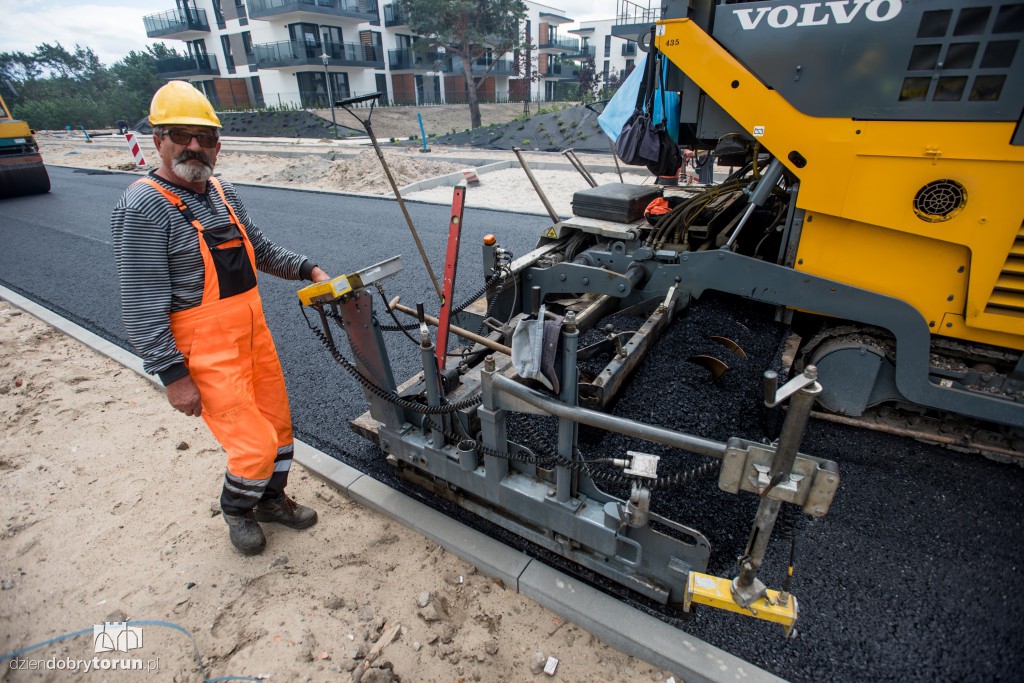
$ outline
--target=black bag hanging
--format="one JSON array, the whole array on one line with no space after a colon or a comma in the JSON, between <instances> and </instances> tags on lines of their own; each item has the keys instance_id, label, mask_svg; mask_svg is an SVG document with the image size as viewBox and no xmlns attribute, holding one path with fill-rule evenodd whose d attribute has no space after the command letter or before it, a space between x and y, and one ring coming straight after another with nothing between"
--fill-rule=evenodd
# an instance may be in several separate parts
<instances>
[{"instance_id":1,"label":"black bag hanging","mask_svg":"<svg viewBox=\"0 0 1024 683\"><path fill-rule=\"evenodd\" d=\"M638 92L634 112L624 125L615 144L615 152L622 162L628 165L645 166L652 162L657 162L661 154L660 134L652 122L654 95L656 87L656 73L657 51L653 44L654 34L652 30L650 43L651 47L646 61L644 77Z\"/></svg>"},{"instance_id":2,"label":"black bag hanging","mask_svg":"<svg viewBox=\"0 0 1024 683\"><path fill-rule=\"evenodd\" d=\"M656 66L656 82L660 87L662 102L662 111L664 119L653 127L657 130L658 152L652 158L646 157L648 162L646 166L651 173L657 176L673 176L677 175L682 164L682 158L677 144L672 138L667 129L668 112L665 100L664 68L660 62ZM651 54L655 54L653 46Z\"/></svg>"}]
</instances>

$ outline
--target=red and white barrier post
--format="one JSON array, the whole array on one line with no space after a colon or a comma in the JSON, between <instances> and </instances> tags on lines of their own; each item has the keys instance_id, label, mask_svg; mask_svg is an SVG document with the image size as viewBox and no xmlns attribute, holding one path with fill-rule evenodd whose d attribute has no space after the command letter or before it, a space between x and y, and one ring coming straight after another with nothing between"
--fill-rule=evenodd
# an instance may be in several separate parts
<instances>
[{"instance_id":1,"label":"red and white barrier post","mask_svg":"<svg viewBox=\"0 0 1024 683\"><path fill-rule=\"evenodd\" d=\"M125 132L125 137L137 167L146 169L147 165L145 161L139 144L133 131Z\"/></svg>"}]
</instances>

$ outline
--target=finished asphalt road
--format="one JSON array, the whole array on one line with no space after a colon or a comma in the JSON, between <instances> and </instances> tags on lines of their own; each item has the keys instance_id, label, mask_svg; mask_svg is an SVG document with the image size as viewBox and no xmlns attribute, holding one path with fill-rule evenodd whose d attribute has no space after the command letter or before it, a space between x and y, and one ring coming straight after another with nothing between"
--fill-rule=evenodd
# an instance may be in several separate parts
<instances>
[{"instance_id":1,"label":"finished asphalt road","mask_svg":"<svg viewBox=\"0 0 1024 683\"><path fill-rule=\"evenodd\" d=\"M829 517L802 525L794 591L800 601L799 638L787 642L775 627L750 619L704 609L680 628L782 677L797 681L1020 680L1024 615L1021 548L1024 544L1024 469L895 437L813 421L801 450L838 462L843 482ZM114 174L99 175L50 166L52 193L0 202L0 283L126 348L109 227L109 212L133 176ZM429 313L437 304L408 229L395 201L243 186L238 190L255 222L277 243L308 255L333 275L351 271L400 253L406 270L384 283L389 298L399 294L408 306L423 300ZM353 434L346 423L366 409L360 387L334 364L304 324L295 292L301 284L263 276L260 288L288 381L297 436L357 468L387 480L381 453ZM708 404L688 406L670 392L679 388L686 332L708 322L698 309L675 324L658 351L641 369L630 391L646 390L657 402L625 394L615 411L652 422L670 414L673 424L722 441L730 434L758 440L754 424ZM710 479L671 507L686 514L676 520L704 531L712 541L712 570L728 575L749 528L753 501L716 493ZM456 301L482 284L479 244L484 233L495 233L500 244L520 256L531 248L548 220L540 216L466 209ZM446 206L408 204L436 273L441 274L449 211ZM418 370L418 351L402 335L387 337L395 376L401 381ZM730 315L748 327L751 313L725 300Z\"/></svg>"}]
</instances>

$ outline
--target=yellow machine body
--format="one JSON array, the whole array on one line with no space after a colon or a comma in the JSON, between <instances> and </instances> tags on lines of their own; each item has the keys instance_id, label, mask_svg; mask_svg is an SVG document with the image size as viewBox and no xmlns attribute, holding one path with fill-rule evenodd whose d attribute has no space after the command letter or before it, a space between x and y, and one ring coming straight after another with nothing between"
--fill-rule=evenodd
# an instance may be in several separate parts
<instances>
[{"instance_id":1,"label":"yellow machine body","mask_svg":"<svg viewBox=\"0 0 1024 683\"><path fill-rule=\"evenodd\" d=\"M1024 185L1024 147L1011 145L1013 122L876 121L815 117L802 113L757 78L690 19L659 21L656 41L663 53L801 181L796 205L807 212L791 267L805 272L903 300L917 309L936 335L1024 350L1024 266L1024 205L1017 194ZM942 217L915 212L915 198L931 183L951 181L964 190L959 209Z\"/></svg>"},{"instance_id":2,"label":"yellow machine body","mask_svg":"<svg viewBox=\"0 0 1024 683\"><path fill-rule=\"evenodd\" d=\"M50 188L50 181L32 131L27 123L13 118L5 102L0 96L0 199L48 192Z\"/></svg>"}]
</instances>

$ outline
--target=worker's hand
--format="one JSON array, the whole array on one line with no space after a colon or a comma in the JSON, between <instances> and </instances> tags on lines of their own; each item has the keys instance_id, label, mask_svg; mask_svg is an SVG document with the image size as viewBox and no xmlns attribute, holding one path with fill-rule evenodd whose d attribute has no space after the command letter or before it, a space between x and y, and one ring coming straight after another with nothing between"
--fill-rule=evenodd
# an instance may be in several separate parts
<instances>
[{"instance_id":1,"label":"worker's hand","mask_svg":"<svg viewBox=\"0 0 1024 683\"><path fill-rule=\"evenodd\" d=\"M319 266L315 266L312 270L310 275L312 282L316 283L326 281L331 279L329 275L323 270Z\"/></svg>"},{"instance_id":2,"label":"worker's hand","mask_svg":"<svg viewBox=\"0 0 1024 683\"><path fill-rule=\"evenodd\" d=\"M190 376L186 376L166 386L167 399L174 408L188 416L200 416L202 412L201 396L198 388Z\"/></svg>"}]
</instances>

